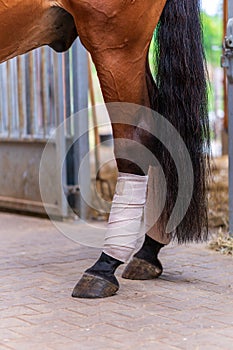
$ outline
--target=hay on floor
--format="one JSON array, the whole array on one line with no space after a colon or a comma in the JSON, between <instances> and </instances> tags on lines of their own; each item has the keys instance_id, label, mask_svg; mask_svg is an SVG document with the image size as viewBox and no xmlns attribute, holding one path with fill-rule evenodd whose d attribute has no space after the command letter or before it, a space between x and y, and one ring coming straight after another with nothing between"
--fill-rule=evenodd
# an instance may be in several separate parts
<instances>
[{"instance_id":1,"label":"hay on floor","mask_svg":"<svg viewBox=\"0 0 233 350\"><path fill-rule=\"evenodd\" d=\"M223 233L221 229L220 229L218 233L217 233L209 244L209 248L216 251L221 253L222 254L229 255L233 256L233 237L229 236L229 234L227 234Z\"/></svg>"},{"instance_id":2,"label":"hay on floor","mask_svg":"<svg viewBox=\"0 0 233 350\"><path fill-rule=\"evenodd\" d=\"M229 234L229 207L228 198L229 200L228 191L228 156L224 156L213 160L212 167L212 172L213 180L209 187L209 224L210 230L213 234L212 239L207 247L222 254L229 255L233 256L233 238Z\"/></svg>"}]
</instances>

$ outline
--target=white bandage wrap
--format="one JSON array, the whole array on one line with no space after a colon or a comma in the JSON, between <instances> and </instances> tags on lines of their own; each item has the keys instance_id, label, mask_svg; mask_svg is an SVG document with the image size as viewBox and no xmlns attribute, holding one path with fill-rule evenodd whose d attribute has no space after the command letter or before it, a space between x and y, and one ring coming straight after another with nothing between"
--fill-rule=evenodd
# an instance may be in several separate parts
<instances>
[{"instance_id":1,"label":"white bandage wrap","mask_svg":"<svg viewBox=\"0 0 233 350\"><path fill-rule=\"evenodd\" d=\"M142 222L143 212L146 200L148 176L142 176L123 173L119 173L118 179L112 204L112 206L108 224L108 228L105 237L104 248L104 252L118 260L125 262L128 260L136 248L138 240L140 237L140 230Z\"/></svg>"}]
</instances>

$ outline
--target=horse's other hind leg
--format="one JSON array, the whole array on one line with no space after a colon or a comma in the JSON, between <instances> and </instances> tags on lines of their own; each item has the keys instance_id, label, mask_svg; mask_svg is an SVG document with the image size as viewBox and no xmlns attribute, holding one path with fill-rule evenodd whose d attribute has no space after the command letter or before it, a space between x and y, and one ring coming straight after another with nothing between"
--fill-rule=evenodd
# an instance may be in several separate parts
<instances>
[{"instance_id":1,"label":"horse's other hind leg","mask_svg":"<svg viewBox=\"0 0 233 350\"><path fill-rule=\"evenodd\" d=\"M83 43L90 52L96 66L105 102L110 103L107 106L112 124L114 140L114 149L119 175L108 225L103 252L97 262L85 272L83 276L74 289L73 297L97 298L111 296L117 292L119 285L114 275L117 267L128 260L135 250L138 239L144 205L145 206L149 166L154 162L153 156L154 140L149 131L153 129L153 119L150 110L140 106L150 107L150 102L146 68L148 51L153 32L166 0L138 2L121 2L114 0L107 5L96 1L87 1L76 4L77 12L73 14L75 19L79 35ZM149 21L148 16L154 20Z\"/></svg>"},{"instance_id":2,"label":"horse's other hind leg","mask_svg":"<svg viewBox=\"0 0 233 350\"><path fill-rule=\"evenodd\" d=\"M124 270L122 276L123 278L137 280L146 280L158 278L162 274L163 270L162 264L158 258L158 255L160 251L164 246L169 244L172 238L172 234L162 232L155 219L160 216L160 210L158 203L158 197L160 197L158 191L161 187L160 180L160 168L151 166L148 173L148 180L147 199L144 211L145 232L146 232L144 243L140 249L133 257Z\"/></svg>"}]
</instances>

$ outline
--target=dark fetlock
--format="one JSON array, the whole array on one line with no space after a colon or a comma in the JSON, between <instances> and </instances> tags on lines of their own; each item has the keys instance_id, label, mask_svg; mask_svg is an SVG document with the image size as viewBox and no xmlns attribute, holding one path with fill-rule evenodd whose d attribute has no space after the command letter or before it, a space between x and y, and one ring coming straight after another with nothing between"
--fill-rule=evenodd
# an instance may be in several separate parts
<instances>
[{"instance_id":1,"label":"dark fetlock","mask_svg":"<svg viewBox=\"0 0 233 350\"><path fill-rule=\"evenodd\" d=\"M72 297L83 298L103 298L112 296L118 291L119 287L119 283L114 275L115 271L122 263L122 262L118 260L111 257L104 253L102 253L99 259L91 268L87 269L73 290Z\"/></svg>"},{"instance_id":2,"label":"dark fetlock","mask_svg":"<svg viewBox=\"0 0 233 350\"><path fill-rule=\"evenodd\" d=\"M162 264L157 257L160 250L164 245L157 242L152 239L146 235L144 243L141 249L137 252L129 263L126 267L122 275L123 278L135 280L146 280L158 278L162 274L163 270Z\"/></svg>"}]
</instances>

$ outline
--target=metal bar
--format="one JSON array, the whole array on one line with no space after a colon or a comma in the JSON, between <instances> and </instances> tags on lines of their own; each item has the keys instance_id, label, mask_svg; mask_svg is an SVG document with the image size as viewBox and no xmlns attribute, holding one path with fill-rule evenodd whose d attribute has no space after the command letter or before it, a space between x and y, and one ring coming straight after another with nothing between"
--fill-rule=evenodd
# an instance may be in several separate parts
<instances>
[{"instance_id":1,"label":"metal bar","mask_svg":"<svg viewBox=\"0 0 233 350\"><path fill-rule=\"evenodd\" d=\"M47 131L48 126L49 108L49 90L48 71L48 53L47 48L43 47L41 50L41 68L42 88L41 96L42 102L42 115L43 131L43 135L45 138L48 133L48 129Z\"/></svg>"},{"instance_id":2,"label":"metal bar","mask_svg":"<svg viewBox=\"0 0 233 350\"><path fill-rule=\"evenodd\" d=\"M8 134L7 130L8 128L8 109L7 92L7 88L6 90L7 82L7 73L6 62L1 65L1 73L0 77L1 81L1 87L4 87L0 89L0 95L1 93L3 103L2 108L2 118L3 118L2 122L3 126L2 124L3 131L2 131L4 135Z\"/></svg>"},{"instance_id":3,"label":"metal bar","mask_svg":"<svg viewBox=\"0 0 233 350\"><path fill-rule=\"evenodd\" d=\"M63 56L54 53L54 75L55 97L56 119L56 145L57 155L56 164L58 177L57 182L57 188L59 195L59 207L61 211L61 215L65 218L68 214L68 209L67 200L63 189L67 184L67 180L66 167L64 164L66 153L66 145L64 117L64 99L63 94L64 90L63 67Z\"/></svg>"},{"instance_id":4,"label":"metal bar","mask_svg":"<svg viewBox=\"0 0 233 350\"><path fill-rule=\"evenodd\" d=\"M19 120L19 134L20 138L24 135L25 129L24 112L24 108L23 89L23 70L22 57L18 56L20 57L17 57L17 72L18 80L17 78L18 92L18 102Z\"/></svg>"},{"instance_id":5,"label":"metal bar","mask_svg":"<svg viewBox=\"0 0 233 350\"><path fill-rule=\"evenodd\" d=\"M19 144L23 143L32 144L37 144L49 142L47 138L43 139L44 138L38 137L33 138L26 136L22 136L24 137L20 138L17 136L12 136L10 138L6 137L4 137L0 138L0 145L2 140L3 141L7 143L13 143L11 144L18 142Z\"/></svg>"},{"instance_id":6,"label":"metal bar","mask_svg":"<svg viewBox=\"0 0 233 350\"><path fill-rule=\"evenodd\" d=\"M37 48L34 52L34 69L33 73L34 85L34 103L35 107L34 114L34 137L37 135L41 135L41 132L43 128L42 113L41 89L41 79L40 68L41 54L41 50Z\"/></svg>"},{"instance_id":7,"label":"metal bar","mask_svg":"<svg viewBox=\"0 0 233 350\"><path fill-rule=\"evenodd\" d=\"M12 133L12 107L11 86L11 61L7 61L7 93L8 111L8 137L10 137Z\"/></svg>"},{"instance_id":8,"label":"metal bar","mask_svg":"<svg viewBox=\"0 0 233 350\"><path fill-rule=\"evenodd\" d=\"M74 135L81 135L73 145L74 173L74 184L79 184L85 193L86 196L90 198L91 179L90 176L90 162L86 161L84 166L82 168L82 172L79 173L79 168L84 157L87 159L89 152L89 142L88 123L88 69L87 53L79 39L74 44L72 48L73 61L72 59L73 83L74 109L74 114L82 110L82 115L74 117ZM80 218L84 220L88 218L89 209L85 200L80 196L77 206Z\"/></svg>"},{"instance_id":9,"label":"metal bar","mask_svg":"<svg viewBox=\"0 0 233 350\"><path fill-rule=\"evenodd\" d=\"M229 227L230 235L233 236L233 84L229 80L228 85L228 117L229 143ZM228 15L229 19L233 17L233 1L228 1Z\"/></svg>"},{"instance_id":10,"label":"metal bar","mask_svg":"<svg viewBox=\"0 0 233 350\"><path fill-rule=\"evenodd\" d=\"M30 102L31 104L30 98L28 98L28 97L30 93L30 80L29 63L29 54L26 54L25 57L25 86L26 104L26 135L30 135L30 121L31 107Z\"/></svg>"},{"instance_id":11,"label":"metal bar","mask_svg":"<svg viewBox=\"0 0 233 350\"><path fill-rule=\"evenodd\" d=\"M65 95L64 97L66 102L65 105L66 112L65 115L66 120L67 118L66 125L66 132L67 136L71 134L71 128L70 121L69 117L71 116L71 102L70 81L70 53L69 51L64 54L64 60L65 68L64 66L65 72Z\"/></svg>"},{"instance_id":12,"label":"metal bar","mask_svg":"<svg viewBox=\"0 0 233 350\"><path fill-rule=\"evenodd\" d=\"M16 81L17 83L17 58L14 58L12 61L12 98L13 108L12 106L13 114L13 131L14 135L19 137L19 118L18 99L18 87Z\"/></svg>"},{"instance_id":13,"label":"metal bar","mask_svg":"<svg viewBox=\"0 0 233 350\"><path fill-rule=\"evenodd\" d=\"M55 90L54 81L55 83L54 71L53 66L54 68L54 53L50 50L49 50L48 55L49 69L48 74L48 78L49 98L49 108L48 125L49 133L51 133L54 129L56 126L55 104Z\"/></svg>"},{"instance_id":14,"label":"metal bar","mask_svg":"<svg viewBox=\"0 0 233 350\"><path fill-rule=\"evenodd\" d=\"M31 52L25 56L25 62L26 84L26 122L27 120L26 127L26 131L27 135L33 137L35 133L35 89L34 82L35 84L34 73L34 54L35 53Z\"/></svg>"},{"instance_id":15,"label":"metal bar","mask_svg":"<svg viewBox=\"0 0 233 350\"><path fill-rule=\"evenodd\" d=\"M15 84L16 78L17 80L16 69L16 60L15 58L10 61L11 72L10 79L10 87L11 91L10 95L11 105L12 116L11 125L11 136L16 135L16 132L18 128L17 121L18 121L17 114L16 102L17 96L17 85Z\"/></svg>"},{"instance_id":16,"label":"metal bar","mask_svg":"<svg viewBox=\"0 0 233 350\"><path fill-rule=\"evenodd\" d=\"M34 81L34 52L30 52L29 55L29 75L30 89L29 94L30 102L30 106L29 125L30 135L33 136L34 136L35 132L34 115L35 111L35 100Z\"/></svg>"}]
</instances>

